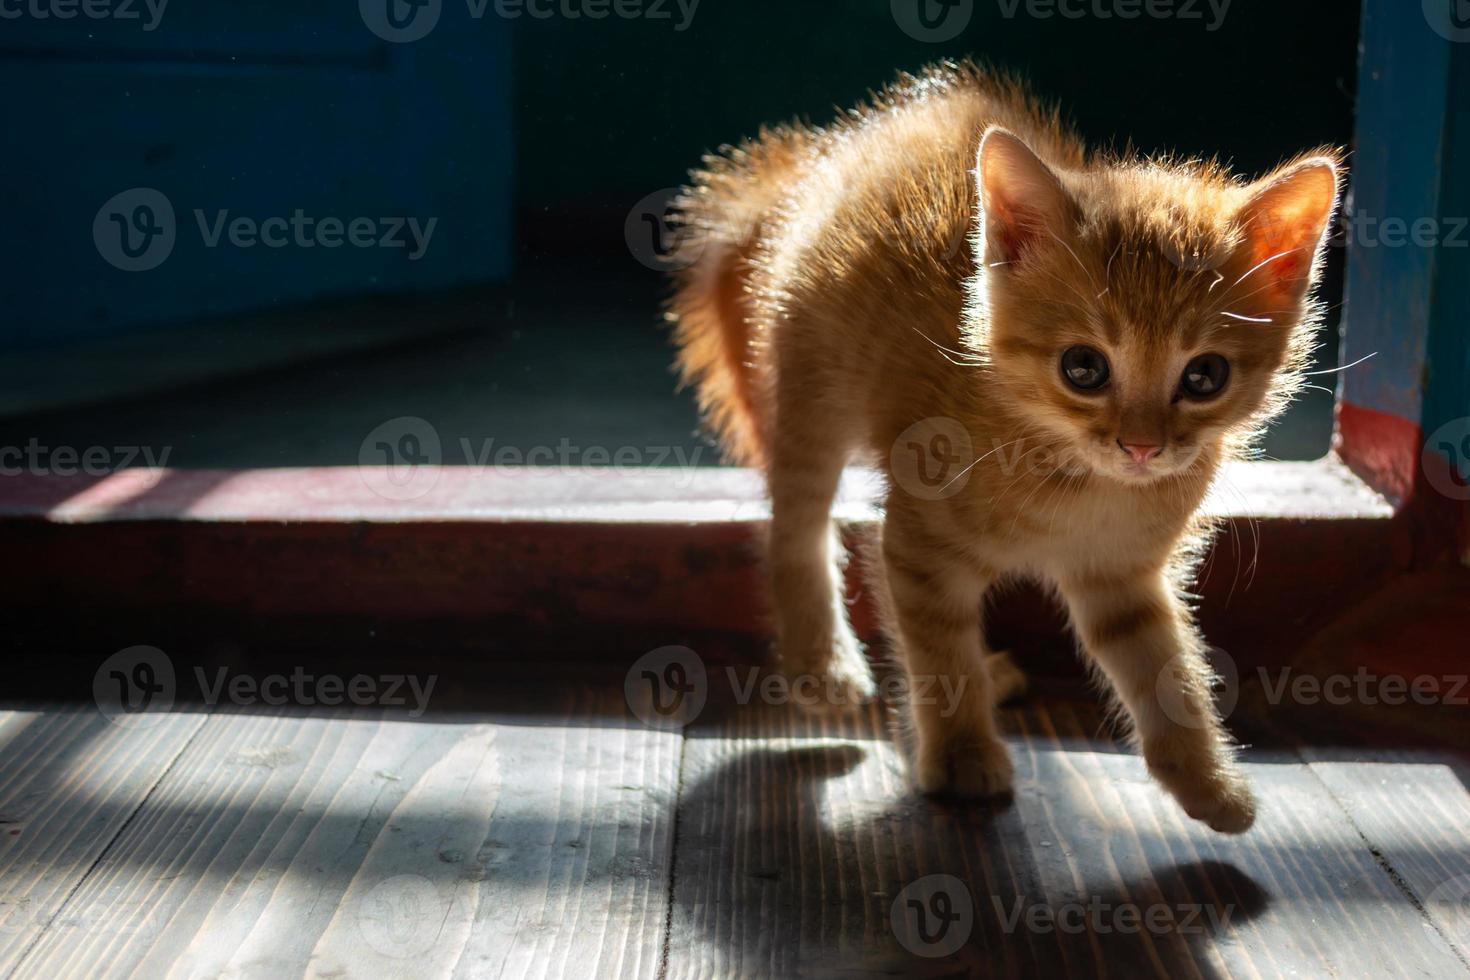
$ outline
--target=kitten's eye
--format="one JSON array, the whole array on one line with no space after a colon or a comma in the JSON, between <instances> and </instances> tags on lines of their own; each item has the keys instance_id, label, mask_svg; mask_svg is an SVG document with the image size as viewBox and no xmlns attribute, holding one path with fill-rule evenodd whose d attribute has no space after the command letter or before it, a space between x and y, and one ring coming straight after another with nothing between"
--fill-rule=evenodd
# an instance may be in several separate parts
<instances>
[{"instance_id":1,"label":"kitten's eye","mask_svg":"<svg viewBox=\"0 0 1470 980\"><path fill-rule=\"evenodd\" d=\"M1110 368L1106 357L1099 351L1091 347L1078 345L1068 349L1063 354L1061 360L1061 370L1063 376L1069 384L1082 391L1096 391L1105 386L1110 378Z\"/></svg>"},{"instance_id":2,"label":"kitten's eye","mask_svg":"<svg viewBox=\"0 0 1470 980\"><path fill-rule=\"evenodd\" d=\"M1219 394L1227 385L1230 374L1230 364L1222 355L1210 353L1197 357L1188 364L1181 379L1180 387L1183 394L1194 399L1207 399Z\"/></svg>"}]
</instances>

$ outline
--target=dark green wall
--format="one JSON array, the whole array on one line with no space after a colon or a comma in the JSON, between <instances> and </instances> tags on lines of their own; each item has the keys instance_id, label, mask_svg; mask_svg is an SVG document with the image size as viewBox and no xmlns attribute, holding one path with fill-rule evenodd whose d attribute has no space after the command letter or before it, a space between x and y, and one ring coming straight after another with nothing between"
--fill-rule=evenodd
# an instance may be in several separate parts
<instances>
[{"instance_id":1,"label":"dark green wall","mask_svg":"<svg viewBox=\"0 0 1470 980\"><path fill-rule=\"evenodd\" d=\"M1359 16L1357 0L1233 0L1219 29L1211 32L1208 0L1181 0L1203 13L1203 20L1033 19L1022 2L1014 19L1003 16L1012 0L974 0L972 21L955 41L938 45L912 40L898 27L887 0L817 3L788 0L702 0L687 30L678 33L670 20L516 20L518 192L525 215L579 205L628 207L646 193L677 183L703 150L753 132L759 124L802 114L821 122L894 74L938 59L973 54L1027 75L1041 93L1058 99L1090 138L1103 141L1132 139L1138 147L1225 156L1245 170L1260 171L1302 147L1350 142ZM1116 0L1069 0L1073 8L1114 7Z\"/></svg>"}]
</instances>

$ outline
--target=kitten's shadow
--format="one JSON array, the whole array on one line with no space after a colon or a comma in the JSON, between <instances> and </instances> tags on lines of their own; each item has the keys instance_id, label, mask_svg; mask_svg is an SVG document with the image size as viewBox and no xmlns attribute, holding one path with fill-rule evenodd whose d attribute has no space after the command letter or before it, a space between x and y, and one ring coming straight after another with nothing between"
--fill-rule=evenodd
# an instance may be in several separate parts
<instances>
[{"instance_id":1,"label":"kitten's shadow","mask_svg":"<svg viewBox=\"0 0 1470 980\"><path fill-rule=\"evenodd\" d=\"M1186 973L1215 976L1208 945L1266 907L1269 898L1254 880L1227 862L1162 860L1140 875L1119 877L1104 839L1039 843L1047 831L1024 824L1018 807L1003 803L937 803L912 794L894 799L864 776L870 753L849 743L792 749L754 749L731 759L683 791L670 947L696 958L705 972L787 976L1009 976ZM843 779L839 800L829 801L827 788Z\"/></svg>"}]
</instances>

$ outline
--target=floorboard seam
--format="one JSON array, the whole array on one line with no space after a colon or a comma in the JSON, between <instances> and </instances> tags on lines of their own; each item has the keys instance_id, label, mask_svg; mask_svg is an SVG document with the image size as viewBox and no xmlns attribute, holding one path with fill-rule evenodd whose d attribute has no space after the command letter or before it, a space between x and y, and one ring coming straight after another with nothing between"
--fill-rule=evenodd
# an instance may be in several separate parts
<instances>
[{"instance_id":1,"label":"floorboard seam","mask_svg":"<svg viewBox=\"0 0 1470 980\"><path fill-rule=\"evenodd\" d=\"M663 939L657 976L658 980L667 980L671 951L674 910L676 898L677 864L679 855L681 806L685 783L688 739L687 727L680 730L679 755L670 832L670 853Z\"/></svg>"},{"instance_id":2,"label":"floorboard seam","mask_svg":"<svg viewBox=\"0 0 1470 980\"><path fill-rule=\"evenodd\" d=\"M88 867L68 891L48 921L21 953L7 979L17 976L42 939L48 935L52 924L61 917L77 894L88 881L145 807L182 757L198 738L212 716L206 715L183 743L120 826L112 838L108 840Z\"/></svg>"},{"instance_id":3,"label":"floorboard seam","mask_svg":"<svg viewBox=\"0 0 1470 980\"><path fill-rule=\"evenodd\" d=\"M1344 815L1378 865L1419 914L1427 925L1438 935L1455 957L1470 971L1470 962L1464 949L1442 930L1411 885L1390 862L1386 854L1367 834L1344 801L1316 771L1312 762L1298 749L1296 753L1313 779L1322 787Z\"/></svg>"}]
</instances>

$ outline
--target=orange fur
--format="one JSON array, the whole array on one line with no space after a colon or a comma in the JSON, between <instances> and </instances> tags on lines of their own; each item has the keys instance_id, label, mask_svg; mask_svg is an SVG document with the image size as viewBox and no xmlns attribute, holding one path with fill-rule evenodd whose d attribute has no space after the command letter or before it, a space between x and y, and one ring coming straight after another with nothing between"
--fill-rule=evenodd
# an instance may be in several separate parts
<instances>
[{"instance_id":1,"label":"orange fur","mask_svg":"<svg viewBox=\"0 0 1470 980\"><path fill-rule=\"evenodd\" d=\"M881 566L887 625L912 678L941 674L967 681L967 697L953 714L915 704L916 778L924 790L989 795L1009 788L1010 768L992 716L998 686L987 665L979 616L985 590L1006 576L1036 575L1058 589L1086 650L1125 708L1151 770L1192 814L1227 832L1248 828L1255 807L1209 699L1209 673L1182 593L1205 530L1196 512L1222 460L1238 454L1296 390L1320 310L1311 296L1339 180L1340 160L1330 149L1303 156L1251 185L1214 163L1095 154L1017 84L969 64L946 64L901 81L828 128L784 127L708 159L679 204L686 246L672 310L683 373L732 458L765 470L773 505L769 545L779 650L787 672L821 674L859 701L873 686L842 607L841 551L828 514L841 469L855 458L871 461L889 476ZM1107 386L1087 393L1063 380L1060 355L1080 344L1103 354L1112 372ZM1185 397L1182 376L1206 352L1229 362L1229 383L1213 398ZM1182 703L1199 724L1178 721Z\"/></svg>"}]
</instances>

